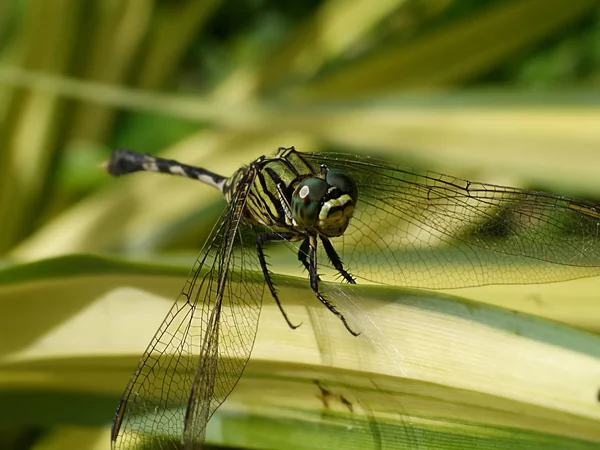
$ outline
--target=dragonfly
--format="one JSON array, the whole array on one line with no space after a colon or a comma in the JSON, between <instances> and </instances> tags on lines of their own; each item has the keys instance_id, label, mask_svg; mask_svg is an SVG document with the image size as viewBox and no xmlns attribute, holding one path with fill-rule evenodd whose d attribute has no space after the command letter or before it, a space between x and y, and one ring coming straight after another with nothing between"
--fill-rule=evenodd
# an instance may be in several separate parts
<instances>
[{"instance_id":1,"label":"dragonfly","mask_svg":"<svg viewBox=\"0 0 600 450\"><path fill-rule=\"evenodd\" d=\"M249 361L258 327L263 298L267 290L291 330L301 325L286 313L285 302L279 295L266 259L265 246L270 243L286 243L295 249L298 261L307 272L312 293L351 336L359 336L362 331L349 321L339 306L344 296L324 295L321 286L320 267L328 267L346 284L359 282L436 289L511 283L544 283L600 275L600 205L584 200L545 192L474 182L431 171L419 171L369 157L350 154L301 152L292 148L280 148L274 156L261 156L228 178L199 167L128 150L115 150L104 167L113 177L144 171L187 177L220 190L227 204L202 249L178 297L144 353L127 386L115 414L111 435L112 449L132 448L139 441L155 443L160 448L202 448L208 421L233 390ZM466 264L469 270L456 271L457 259ZM420 262L425 272L410 275ZM438 276L426 276L432 267ZM408 258L401 258L401 252L410 251Z\"/></svg>"}]
</instances>

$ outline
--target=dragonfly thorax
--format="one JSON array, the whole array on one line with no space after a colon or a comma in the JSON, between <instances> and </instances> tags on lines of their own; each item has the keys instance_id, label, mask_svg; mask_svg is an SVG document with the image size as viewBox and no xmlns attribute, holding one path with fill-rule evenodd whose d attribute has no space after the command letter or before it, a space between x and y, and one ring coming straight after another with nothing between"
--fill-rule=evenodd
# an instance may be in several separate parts
<instances>
[{"instance_id":1,"label":"dragonfly thorax","mask_svg":"<svg viewBox=\"0 0 600 450\"><path fill-rule=\"evenodd\" d=\"M329 170L321 177L314 177L308 178L299 183L292 194L291 207L293 219L299 226L309 229L314 229L320 234L327 237L334 237L341 236L345 231L353 214L358 197L357 187L353 180L342 172L335 170Z\"/></svg>"}]
</instances>

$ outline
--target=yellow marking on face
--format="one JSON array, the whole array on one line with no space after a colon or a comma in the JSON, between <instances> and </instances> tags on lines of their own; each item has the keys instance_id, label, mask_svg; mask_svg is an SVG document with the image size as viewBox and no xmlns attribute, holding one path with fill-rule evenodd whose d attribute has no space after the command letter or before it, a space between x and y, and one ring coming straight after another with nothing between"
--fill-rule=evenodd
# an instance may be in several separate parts
<instances>
[{"instance_id":1,"label":"yellow marking on face","mask_svg":"<svg viewBox=\"0 0 600 450\"><path fill-rule=\"evenodd\" d=\"M324 203L319 213L319 217L316 226L316 228L323 231L328 236L332 237L341 235L346 229L352 216L354 210L353 199L348 195L343 195L336 199L332 199ZM339 208L343 208L333 212L329 212L334 208Z\"/></svg>"}]
</instances>

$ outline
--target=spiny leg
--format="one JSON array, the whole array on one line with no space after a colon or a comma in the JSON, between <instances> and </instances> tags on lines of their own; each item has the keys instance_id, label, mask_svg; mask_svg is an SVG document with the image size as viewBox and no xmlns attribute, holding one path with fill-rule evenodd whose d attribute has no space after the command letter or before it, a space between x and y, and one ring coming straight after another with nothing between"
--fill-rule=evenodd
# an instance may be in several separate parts
<instances>
[{"instance_id":1,"label":"spiny leg","mask_svg":"<svg viewBox=\"0 0 600 450\"><path fill-rule=\"evenodd\" d=\"M341 259L328 238L321 236L320 237L323 244L327 255L334 267L344 278L348 283L352 284L356 284L354 279L344 268Z\"/></svg>"},{"instance_id":2,"label":"spiny leg","mask_svg":"<svg viewBox=\"0 0 600 450\"><path fill-rule=\"evenodd\" d=\"M317 260L316 249L317 243L316 236L310 234L309 239L309 272L311 289L318 299L322 303L337 317L340 319L346 328L353 336L357 336L360 334L352 330L344 317L335 307L335 306L325 299L320 293L318 288Z\"/></svg>"},{"instance_id":3,"label":"spiny leg","mask_svg":"<svg viewBox=\"0 0 600 450\"><path fill-rule=\"evenodd\" d=\"M272 296L276 302L279 309L290 328L294 329L298 328L301 324L295 325L291 322L283 308L278 297L275 287L271 279L267 266L263 250L263 247L266 242L287 241L293 241L298 239L298 235L290 232L285 233L269 232L259 234L256 238L256 244L258 256L262 271Z\"/></svg>"},{"instance_id":4,"label":"spiny leg","mask_svg":"<svg viewBox=\"0 0 600 450\"><path fill-rule=\"evenodd\" d=\"M304 266L307 271L307 273L310 269L310 267L307 258L308 258L309 250L309 238L305 237L301 245L300 246L298 254L298 259Z\"/></svg>"},{"instance_id":5,"label":"spiny leg","mask_svg":"<svg viewBox=\"0 0 600 450\"><path fill-rule=\"evenodd\" d=\"M304 266L307 272L311 271L310 270L310 267L307 259L309 254L309 236L305 237L299 249L298 255L298 259ZM317 274L317 278L319 282L320 278Z\"/></svg>"}]
</instances>

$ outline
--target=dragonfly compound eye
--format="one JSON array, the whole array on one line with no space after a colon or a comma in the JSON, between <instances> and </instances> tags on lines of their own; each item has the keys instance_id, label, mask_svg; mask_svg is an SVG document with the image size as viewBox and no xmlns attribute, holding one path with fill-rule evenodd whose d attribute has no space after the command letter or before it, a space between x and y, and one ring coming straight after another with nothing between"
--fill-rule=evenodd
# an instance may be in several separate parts
<instances>
[{"instance_id":1,"label":"dragonfly compound eye","mask_svg":"<svg viewBox=\"0 0 600 450\"><path fill-rule=\"evenodd\" d=\"M328 171L325 179L327 183L331 186L336 187L344 194L348 194L352 200L354 204L356 204L358 195L358 190L356 184L353 179L348 176L344 173L338 170L333 169Z\"/></svg>"},{"instance_id":2,"label":"dragonfly compound eye","mask_svg":"<svg viewBox=\"0 0 600 450\"><path fill-rule=\"evenodd\" d=\"M292 213L293 217L297 223L308 228L314 226L317 221L323 199L329 186L325 181L319 178L308 178L300 183L295 190L292 196Z\"/></svg>"},{"instance_id":3,"label":"dragonfly compound eye","mask_svg":"<svg viewBox=\"0 0 600 450\"><path fill-rule=\"evenodd\" d=\"M333 237L341 236L346 229L353 214L358 195L357 187L352 179L340 171L330 170L325 176L325 180L318 178L310 178L303 181L298 185L292 197L292 214L297 223L302 226L316 229L322 236Z\"/></svg>"}]
</instances>

